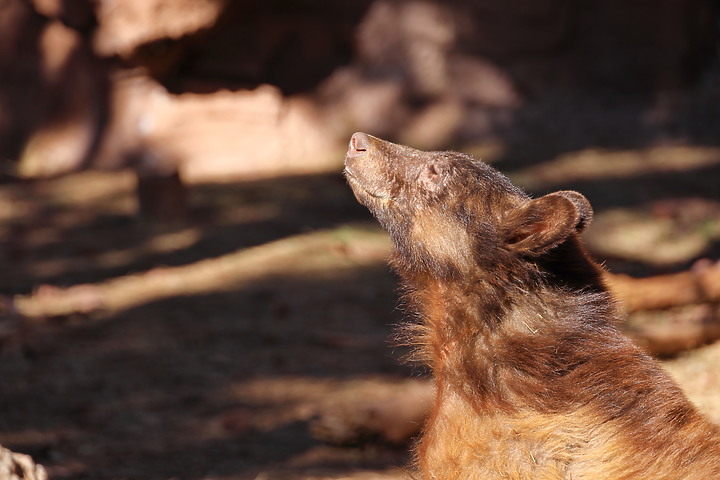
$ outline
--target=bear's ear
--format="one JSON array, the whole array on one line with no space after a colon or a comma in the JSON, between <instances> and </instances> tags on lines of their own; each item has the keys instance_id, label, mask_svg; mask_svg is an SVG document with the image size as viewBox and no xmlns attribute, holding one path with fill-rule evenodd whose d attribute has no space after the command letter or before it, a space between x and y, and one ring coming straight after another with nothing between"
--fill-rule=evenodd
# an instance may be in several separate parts
<instances>
[{"instance_id":1,"label":"bear's ear","mask_svg":"<svg viewBox=\"0 0 720 480\"><path fill-rule=\"evenodd\" d=\"M588 226L592 219L593 213L592 208L586 198L577 192L569 191L562 191L549 194L540 198L532 200L508 212L502 220L501 231L505 245L509 250L525 255L536 256L544 253L566 240L570 235L581 232Z\"/></svg>"},{"instance_id":2,"label":"bear's ear","mask_svg":"<svg viewBox=\"0 0 720 480\"><path fill-rule=\"evenodd\" d=\"M439 162L430 162L423 166L418 177L418 182L422 187L431 192L436 192L441 189L447 173L445 165Z\"/></svg>"}]
</instances>

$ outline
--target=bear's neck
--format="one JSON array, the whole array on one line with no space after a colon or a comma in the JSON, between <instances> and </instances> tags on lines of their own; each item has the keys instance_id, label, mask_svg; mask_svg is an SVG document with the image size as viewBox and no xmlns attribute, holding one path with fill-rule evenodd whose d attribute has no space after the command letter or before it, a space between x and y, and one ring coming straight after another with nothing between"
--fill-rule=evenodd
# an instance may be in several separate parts
<instances>
[{"instance_id":1,"label":"bear's neck","mask_svg":"<svg viewBox=\"0 0 720 480\"><path fill-rule=\"evenodd\" d=\"M484 278L481 272L440 279L429 273L403 276L407 290L407 301L419 315L421 321L414 328L414 339L421 357L432 369L439 388L451 388L469 396L478 407L510 409L523 403L545 402L547 408L552 409L556 399L546 397L543 392L564 370L582 362L593 348L604 348L596 341L617 333L607 320L617 316L614 303L593 270L587 277L592 282L580 290L566 284L554 285L538 278L494 283ZM524 391L530 396L526 399L518 398Z\"/></svg>"}]
</instances>

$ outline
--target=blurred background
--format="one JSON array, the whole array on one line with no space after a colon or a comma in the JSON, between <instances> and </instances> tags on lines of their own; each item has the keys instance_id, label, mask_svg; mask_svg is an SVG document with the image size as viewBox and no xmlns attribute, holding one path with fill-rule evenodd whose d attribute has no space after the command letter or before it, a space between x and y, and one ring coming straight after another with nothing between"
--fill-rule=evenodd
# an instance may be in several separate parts
<instances>
[{"instance_id":1,"label":"blurred background","mask_svg":"<svg viewBox=\"0 0 720 480\"><path fill-rule=\"evenodd\" d=\"M407 351L392 342L393 326L404 318L397 297L397 281L386 265L390 244L364 208L358 205L340 173L349 135L358 130L420 149L459 149L488 161L533 195L574 188L590 199L597 214L585 237L592 254L613 272L609 278L630 316L624 329L665 364L699 407L720 422L720 129L719 3L715 0L635 0L628 2L549 0L283 0L0 0L0 446L32 456L55 479L399 479L432 394L424 369L402 361Z\"/></svg>"}]
</instances>

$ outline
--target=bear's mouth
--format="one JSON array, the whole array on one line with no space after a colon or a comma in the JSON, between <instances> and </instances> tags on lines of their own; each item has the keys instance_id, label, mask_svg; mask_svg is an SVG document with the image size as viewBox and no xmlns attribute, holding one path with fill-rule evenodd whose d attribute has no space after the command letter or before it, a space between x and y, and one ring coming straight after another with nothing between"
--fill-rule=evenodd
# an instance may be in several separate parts
<instances>
[{"instance_id":1,"label":"bear's mouth","mask_svg":"<svg viewBox=\"0 0 720 480\"><path fill-rule=\"evenodd\" d=\"M388 200L390 196L376 192L375 192L367 188L358 177L350 168L346 166L343 171L345 177L353 190L362 195L366 195L373 198L381 200Z\"/></svg>"}]
</instances>

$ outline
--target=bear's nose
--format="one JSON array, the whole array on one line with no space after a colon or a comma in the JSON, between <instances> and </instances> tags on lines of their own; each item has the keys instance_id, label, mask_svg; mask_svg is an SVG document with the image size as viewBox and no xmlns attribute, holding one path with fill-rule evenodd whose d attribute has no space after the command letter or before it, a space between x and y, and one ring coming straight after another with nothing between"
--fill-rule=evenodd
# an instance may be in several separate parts
<instances>
[{"instance_id":1,"label":"bear's nose","mask_svg":"<svg viewBox=\"0 0 720 480\"><path fill-rule=\"evenodd\" d=\"M369 135L362 132L358 132L353 134L350 140L347 156L351 157L360 155L365 152L369 148L371 141Z\"/></svg>"}]
</instances>

